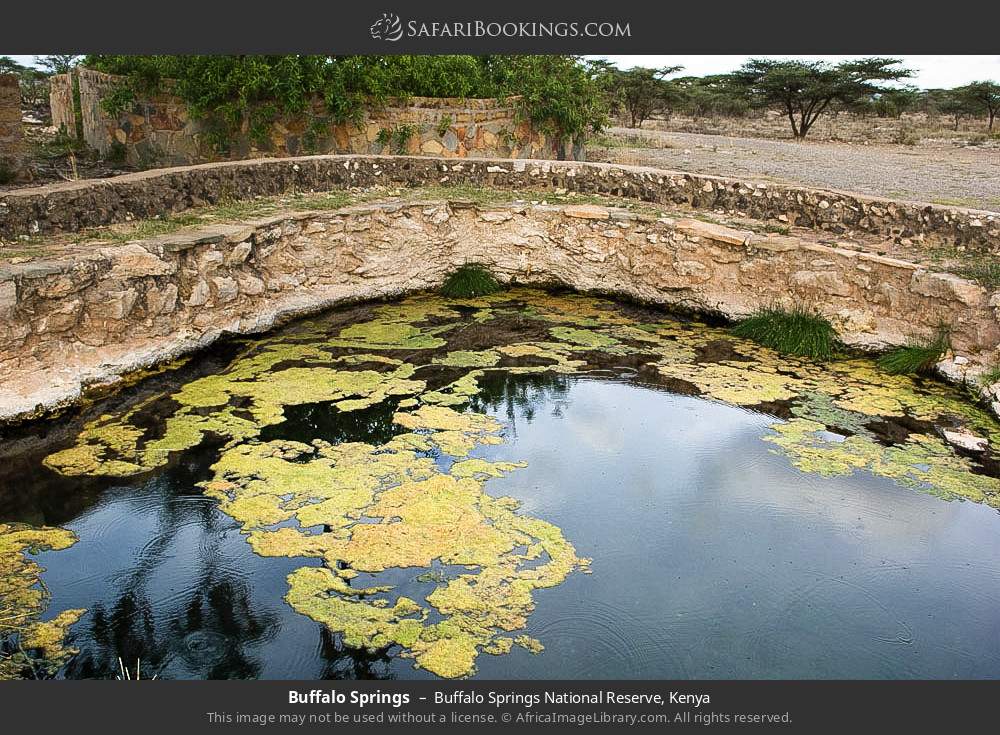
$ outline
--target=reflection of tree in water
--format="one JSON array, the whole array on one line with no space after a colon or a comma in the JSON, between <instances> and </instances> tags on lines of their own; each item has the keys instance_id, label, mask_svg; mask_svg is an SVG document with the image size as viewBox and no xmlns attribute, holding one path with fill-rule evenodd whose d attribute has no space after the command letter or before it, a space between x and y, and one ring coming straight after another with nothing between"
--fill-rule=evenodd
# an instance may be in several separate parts
<instances>
[{"instance_id":1,"label":"reflection of tree in water","mask_svg":"<svg viewBox=\"0 0 1000 735\"><path fill-rule=\"evenodd\" d=\"M161 609L155 612L149 598L140 591L124 591L109 611L102 603L89 612L89 634L94 646L75 658L67 667L66 676L72 678L109 678L117 675L119 655L129 667L138 659L147 672L157 672L169 677L171 668L190 675L214 679L257 677L262 664L246 656L243 649L246 643L262 639L273 633L277 624L276 615L252 612L248 587L225 580L211 586L205 591L196 591L177 609L166 612ZM158 626L157 617L167 621Z\"/></svg>"},{"instance_id":2,"label":"reflection of tree in water","mask_svg":"<svg viewBox=\"0 0 1000 735\"><path fill-rule=\"evenodd\" d=\"M59 526L64 525L98 503L101 496L114 482L106 478L66 478L42 465L42 458L52 451L50 446L44 446L39 450L11 457L0 455L0 519L37 526ZM6 439L0 434L0 447Z\"/></svg>"},{"instance_id":3,"label":"reflection of tree in water","mask_svg":"<svg viewBox=\"0 0 1000 735\"><path fill-rule=\"evenodd\" d=\"M203 449L149 482L134 494L145 512L155 514L156 535L140 550L134 564L122 575L110 580L114 591L108 599L92 605L75 630L75 644L82 652L70 661L63 673L68 678L113 678L119 674L119 656L133 672L138 659L145 677L157 674L162 678L255 678L261 676L265 663L252 655L252 648L274 638L280 630L282 614L255 604L252 592L253 578L243 578L225 566L228 520L219 513L215 502L201 494L195 483L203 478L213 453ZM323 626L316 626L320 634L319 656L324 660L317 676L330 679L391 678L391 658L386 651L368 652L347 647ZM164 565L182 563L183 577L163 576ZM184 590L175 597L169 590Z\"/></svg>"},{"instance_id":4,"label":"reflection of tree in water","mask_svg":"<svg viewBox=\"0 0 1000 735\"><path fill-rule=\"evenodd\" d=\"M262 665L245 654L244 645L273 636L280 624L275 613L253 610L249 583L220 568L224 539L222 519L212 501L204 497L195 485L206 472L208 455L189 457L170 471L152 480L145 490L152 495L144 508L155 509L157 534L141 551L133 567L115 581L118 589L113 604L96 603L77 629L91 640L81 641L81 653L69 663L65 676L75 678L113 678L119 671L118 657L131 667L140 659L144 671L169 676L172 668L185 677L244 678L257 676ZM155 580L158 571L179 557L184 563L185 579L168 579L169 588L179 585L188 592L176 601L168 598L169 607L162 602L164 582ZM191 526L197 527L202 543L191 543Z\"/></svg>"},{"instance_id":5,"label":"reflection of tree in water","mask_svg":"<svg viewBox=\"0 0 1000 735\"><path fill-rule=\"evenodd\" d=\"M325 626L320 625L320 655L326 660L319 678L324 679L390 679L394 677L391 671L392 658L388 653L388 648L371 651L344 646L340 635L332 632Z\"/></svg>"},{"instance_id":6,"label":"reflection of tree in water","mask_svg":"<svg viewBox=\"0 0 1000 735\"><path fill-rule=\"evenodd\" d=\"M546 401L553 400L553 415L561 415L562 406L570 388L571 380L569 376L552 373L511 374L505 371L488 371L477 381L481 391L472 398L470 405L472 412L496 412L503 411L513 430L517 428L515 422L518 408L529 423L533 420L537 407Z\"/></svg>"},{"instance_id":7,"label":"reflection of tree in water","mask_svg":"<svg viewBox=\"0 0 1000 735\"><path fill-rule=\"evenodd\" d=\"M264 442L279 439L293 440L308 443L318 438L334 444L345 442L362 442L375 445L385 444L403 430L392 422L398 406L398 399L389 399L366 408L349 411L339 410L330 402L286 406L284 410L286 419L282 423L265 428L261 433L260 440Z\"/></svg>"}]
</instances>

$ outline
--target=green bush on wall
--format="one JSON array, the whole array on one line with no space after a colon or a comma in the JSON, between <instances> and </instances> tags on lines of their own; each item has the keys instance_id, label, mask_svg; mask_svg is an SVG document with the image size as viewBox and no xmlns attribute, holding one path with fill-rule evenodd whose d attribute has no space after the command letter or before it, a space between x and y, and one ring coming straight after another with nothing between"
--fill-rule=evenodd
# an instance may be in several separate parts
<instances>
[{"instance_id":1,"label":"green bush on wall","mask_svg":"<svg viewBox=\"0 0 1000 735\"><path fill-rule=\"evenodd\" d=\"M360 121L366 108L383 106L390 99L414 97L501 98L515 95L521 98L520 114L546 132L562 140L575 139L600 128L606 120L607 101L589 68L575 56L438 55L432 56L203 55L89 55L82 64L88 68L126 78L108 93L105 108L111 114L118 114L133 105L137 95L158 92L164 80L173 80L171 91L184 101L192 117L204 119L233 138L246 122L259 134L260 127L282 115L307 112L315 99L323 100L333 122ZM215 144L224 147L227 141L217 134Z\"/></svg>"},{"instance_id":2,"label":"green bush on wall","mask_svg":"<svg viewBox=\"0 0 1000 735\"><path fill-rule=\"evenodd\" d=\"M789 309L773 306L760 309L751 316L735 325L732 330L733 334L786 354L808 357L819 360L829 360L834 356L838 342L835 330L829 321L821 315L800 306Z\"/></svg>"},{"instance_id":3,"label":"green bush on wall","mask_svg":"<svg viewBox=\"0 0 1000 735\"><path fill-rule=\"evenodd\" d=\"M881 356L878 360L878 366L884 371L891 374L914 374L928 371L940 360L950 347L949 332L946 328L942 327L938 331L934 338L925 342L919 342L895 349Z\"/></svg>"},{"instance_id":4,"label":"green bush on wall","mask_svg":"<svg viewBox=\"0 0 1000 735\"><path fill-rule=\"evenodd\" d=\"M448 276L441 288L441 294L449 298L474 298L494 293L501 290L501 286L495 277L484 266L477 264L467 264L462 266Z\"/></svg>"}]
</instances>

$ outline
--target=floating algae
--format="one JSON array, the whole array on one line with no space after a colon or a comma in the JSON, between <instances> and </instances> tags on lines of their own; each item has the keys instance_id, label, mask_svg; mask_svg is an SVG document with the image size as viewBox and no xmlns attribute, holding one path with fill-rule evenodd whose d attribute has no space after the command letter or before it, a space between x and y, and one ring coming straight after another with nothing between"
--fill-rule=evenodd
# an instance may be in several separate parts
<instances>
[{"instance_id":1,"label":"floating algae","mask_svg":"<svg viewBox=\"0 0 1000 735\"><path fill-rule=\"evenodd\" d=\"M448 366L457 367L491 367L496 365L499 361L501 356L497 352L490 350L480 352L470 351L457 351L449 353L443 357L435 359L435 363Z\"/></svg>"},{"instance_id":2,"label":"floating algae","mask_svg":"<svg viewBox=\"0 0 1000 735\"><path fill-rule=\"evenodd\" d=\"M172 453L196 446L208 435L220 436L234 442L257 437L263 427L283 422L285 406L333 401L340 411L358 410L382 403L387 397L411 395L423 389L423 381L410 380L414 366L401 364L388 371L338 369L319 365L272 370L272 366L289 359L300 359L302 352L292 346L287 349L271 348L265 354L237 363L234 369L224 374L207 376L187 384L171 397L181 407L165 420L165 430L162 436L142 442L144 431L128 423L142 410L143 404L119 418L103 416L84 427L75 446L50 455L45 461L48 466L66 475L97 474L111 476L127 476L147 471L164 464Z\"/></svg>"},{"instance_id":3,"label":"floating algae","mask_svg":"<svg viewBox=\"0 0 1000 735\"><path fill-rule=\"evenodd\" d=\"M329 333L315 320L304 330L263 339L236 358L225 372L192 381L170 396L178 408L163 419L163 431L152 435L138 424L143 404L118 417L102 416L86 426L73 446L47 457L46 464L64 474L130 475L163 466L171 454L199 444L207 436L223 437L228 448L258 437L263 427L282 423L286 406L329 401L336 412L368 408L390 397L402 398L402 425L414 434L405 440L412 449L466 455L478 443L498 441L489 431L475 433L425 421L434 416L454 421L459 409L480 391L480 381L488 371L586 373L595 354L649 366L667 386L682 380L706 397L749 408L784 402L791 417L821 423L828 429L869 439L881 461L854 462L852 466L900 481L910 471L897 463L906 455L875 440L871 426L884 421L915 421L948 428L962 426L1000 446L1000 426L989 416L946 385L878 372L873 361L858 358L821 364L780 355L737 338L720 329L626 310L609 301L580 295L556 295L529 290L516 290L459 302L424 296L378 307L370 318ZM826 455L842 465L844 449L786 429L772 443L804 468L803 456ZM997 506L995 481L955 454L955 470L975 487L984 487L983 500ZM937 472L924 477L933 490L952 495L953 476ZM523 334L502 330L492 342L487 328L514 319L525 326ZM472 325L487 332L474 350L464 345L465 328ZM427 370L436 366L453 372L444 384L427 384ZM950 459L954 451L942 443L937 455ZM721 358L702 359L711 347Z\"/></svg>"},{"instance_id":4,"label":"floating algae","mask_svg":"<svg viewBox=\"0 0 1000 735\"><path fill-rule=\"evenodd\" d=\"M341 633L347 645L372 649L398 645L422 667L445 678L473 674L478 652L498 653L511 648L503 644L501 632L522 629L534 607L532 590L559 585L572 570L587 566L554 525L518 515L515 499L490 497L483 490L483 480L516 470L521 464L469 459L456 462L449 473L440 472L435 462L410 448L416 435L402 435L383 445L276 442L240 445L225 452L213 468L214 478L204 484L206 492L220 500L222 509L242 524L255 551L266 556L323 557L325 568L302 568L290 574L287 601L293 608ZM412 425L426 432L425 441L465 454L466 445L440 436L458 433L474 444L500 427L489 417L458 413L447 408L424 407L413 414ZM434 562L465 567L470 573L443 580L423 602L400 596L390 601L391 585L354 586L350 583L361 573L374 575L394 568L429 568ZM524 635L514 640L526 649L538 652L540 644ZM432 609L442 618L431 623ZM296 525L273 526L284 521L294 521ZM545 564L525 566L544 557Z\"/></svg>"},{"instance_id":5,"label":"floating algae","mask_svg":"<svg viewBox=\"0 0 1000 735\"><path fill-rule=\"evenodd\" d=\"M795 419L774 427L774 434L764 438L782 449L798 469L829 477L850 474L856 470L866 470L878 475L890 478L903 485L932 492L946 498L962 498L997 506L1000 502L1000 479L973 472L972 463L957 454L937 437L917 434L894 446L885 447L869 436L857 435L839 439L827 436L825 424L805 419Z\"/></svg>"},{"instance_id":6,"label":"floating algae","mask_svg":"<svg viewBox=\"0 0 1000 735\"><path fill-rule=\"evenodd\" d=\"M558 585L572 572L588 568L557 526L519 514L516 500L487 496L484 483L522 468L518 462L494 462L475 456L477 448L504 441L503 423L466 407L489 394L493 378L522 373L607 374L607 367L627 367L644 382L779 416L762 438L800 470L832 477L864 471L921 491L1000 506L1000 481L992 474L1000 430L994 419L943 383L881 374L870 359L847 359L821 364L782 355L737 338L720 329L597 298L517 290L458 302L423 296L375 308L363 321L328 329L320 318L247 345L224 371L190 381L171 394L149 399L118 416L101 416L86 425L74 445L47 457L48 466L66 475L128 475L153 470L209 437L222 442L204 491L241 524L253 549L260 555L321 558L323 566L301 568L289 575L287 600L294 609L340 633L347 645L370 649L397 646L426 670L447 677L472 675L478 654L505 654L515 645L537 653L542 644L522 632L535 605L534 590ZM379 432L364 434L367 440L329 444L318 430L311 436L282 434L287 407L313 405L336 416L379 406ZM990 448L978 458L958 453L936 432L961 427L988 440ZM435 584L423 599L401 594L383 578L401 569L414 569L413 580ZM440 572L435 565L454 565L460 571Z\"/></svg>"},{"instance_id":7,"label":"floating algae","mask_svg":"<svg viewBox=\"0 0 1000 735\"><path fill-rule=\"evenodd\" d=\"M47 604L48 595L40 580L43 569L26 555L42 550L59 550L67 548L76 542L75 535L64 529L0 523L0 680L21 678L28 676L35 678L51 676L77 652L64 644L68 628L79 620L85 611L77 609L63 611L51 620L45 621L40 620Z\"/></svg>"},{"instance_id":8,"label":"floating algae","mask_svg":"<svg viewBox=\"0 0 1000 735\"><path fill-rule=\"evenodd\" d=\"M567 327L555 327L550 330L551 335L558 340L591 348L598 349L612 347L619 343L616 339L592 330Z\"/></svg>"}]
</instances>

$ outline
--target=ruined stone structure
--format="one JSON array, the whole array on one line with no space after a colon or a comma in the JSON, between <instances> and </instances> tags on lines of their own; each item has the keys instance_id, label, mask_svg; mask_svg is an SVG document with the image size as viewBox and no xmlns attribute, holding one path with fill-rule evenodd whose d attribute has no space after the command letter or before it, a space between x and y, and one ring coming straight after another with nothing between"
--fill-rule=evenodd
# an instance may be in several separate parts
<instances>
[{"instance_id":1,"label":"ruined stone structure","mask_svg":"<svg viewBox=\"0 0 1000 735\"><path fill-rule=\"evenodd\" d=\"M26 149L22 127L19 80L17 74L0 74L0 183L30 179L30 174L26 159Z\"/></svg>"},{"instance_id":2,"label":"ruined stone structure","mask_svg":"<svg viewBox=\"0 0 1000 735\"><path fill-rule=\"evenodd\" d=\"M656 218L593 205L559 206L436 201L361 205L334 211L289 212L243 223L216 225L117 246L95 246L86 254L8 265L0 270L0 419L28 415L75 400L85 384L110 380L130 370L151 365L208 344L224 333L261 332L281 321L347 301L376 298L439 285L451 269L466 262L482 262L506 281L529 284L557 284L737 317L766 304L807 303L831 318L845 342L862 347L882 347L933 334L940 323L951 324L953 345L964 363L992 354L1000 340L999 301L980 285L903 261L790 236L756 234L693 219Z\"/></svg>"},{"instance_id":3,"label":"ruined stone structure","mask_svg":"<svg viewBox=\"0 0 1000 735\"><path fill-rule=\"evenodd\" d=\"M583 146L566 143L562 145L518 117L518 98L504 100L413 97L368 111L359 123L333 123L322 99L314 100L305 114L283 116L268 127L266 141L255 140L244 131L233 140L230 153L223 155L213 149L205 122L189 118L185 103L171 92L171 80L163 82L163 91L137 100L130 110L111 116L101 104L121 78L84 68L74 72L78 81L83 138L88 145L106 156L118 149L130 164L148 167L155 165L180 165L214 160L330 153L395 153L463 158L541 158L583 160ZM68 74L53 77L50 98L54 125L63 124L74 135L73 78Z\"/></svg>"},{"instance_id":4,"label":"ruined stone structure","mask_svg":"<svg viewBox=\"0 0 1000 735\"><path fill-rule=\"evenodd\" d=\"M49 94L50 108L52 115L52 124L56 129L65 131L70 136L77 137L77 128L74 113L74 77L70 74L60 74L49 77Z\"/></svg>"}]
</instances>

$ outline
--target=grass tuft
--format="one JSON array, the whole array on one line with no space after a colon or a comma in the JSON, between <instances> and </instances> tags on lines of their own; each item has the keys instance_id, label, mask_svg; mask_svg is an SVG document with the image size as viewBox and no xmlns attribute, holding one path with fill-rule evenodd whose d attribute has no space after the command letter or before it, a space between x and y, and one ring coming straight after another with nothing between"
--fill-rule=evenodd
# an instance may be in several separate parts
<instances>
[{"instance_id":1,"label":"grass tuft","mask_svg":"<svg viewBox=\"0 0 1000 735\"><path fill-rule=\"evenodd\" d=\"M474 298L494 293L501 290L501 286L494 276L484 266L477 264L467 264L460 267L449 276L441 287L441 294L449 298Z\"/></svg>"},{"instance_id":2,"label":"grass tuft","mask_svg":"<svg viewBox=\"0 0 1000 735\"><path fill-rule=\"evenodd\" d=\"M786 354L808 357L819 360L829 360L834 356L837 344L836 332L830 322L823 316L799 306L789 310L774 306L760 309L751 316L735 325L732 329L733 334Z\"/></svg>"},{"instance_id":3,"label":"grass tuft","mask_svg":"<svg viewBox=\"0 0 1000 735\"><path fill-rule=\"evenodd\" d=\"M948 329L941 328L931 342L916 343L893 350L881 356L877 361L880 369L890 374L915 374L928 371L937 363L949 348L950 344Z\"/></svg>"},{"instance_id":4,"label":"grass tuft","mask_svg":"<svg viewBox=\"0 0 1000 735\"><path fill-rule=\"evenodd\" d=\"M968 263L959 265L954 269L957 275L977 282L984 286L993 287L1000 287L1000 263L993 257L986 257L979 259L975 259Z\"/></svg>"},{"instance_id":5,"label":"grass tuft","mask_svg":"<svg viewBox=\"0 0 1000 735\"><path fill-rule=\"evenodd\" d=\"M979 376L979 380L980 384L987 387L1000 382L1000 364L994 364L985 372Z\"/></svg>"}]
</instances>

